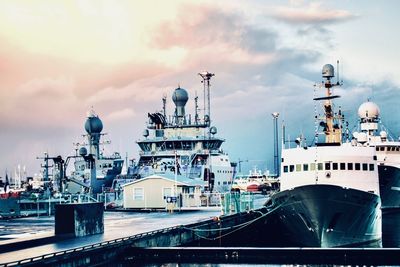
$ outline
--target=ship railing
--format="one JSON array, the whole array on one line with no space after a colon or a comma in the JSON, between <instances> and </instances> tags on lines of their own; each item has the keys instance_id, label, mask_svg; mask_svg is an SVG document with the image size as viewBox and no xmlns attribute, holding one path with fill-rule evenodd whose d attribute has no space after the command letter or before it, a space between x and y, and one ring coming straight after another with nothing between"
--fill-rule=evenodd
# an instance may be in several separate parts
<instances>
[{"instance_id":1,"label":"ship railing","mask_svg":"<svg viewBox=\"0 0 400 267\"><path fill-rule=\"evenodd\" d=\"M206 208L217 207L221 207L221 201L223 193L214 193L206 192L204 193L183 193L178 196L181 198L181 204L182 204L180 208Z\"/></svg>"}]
</instances>

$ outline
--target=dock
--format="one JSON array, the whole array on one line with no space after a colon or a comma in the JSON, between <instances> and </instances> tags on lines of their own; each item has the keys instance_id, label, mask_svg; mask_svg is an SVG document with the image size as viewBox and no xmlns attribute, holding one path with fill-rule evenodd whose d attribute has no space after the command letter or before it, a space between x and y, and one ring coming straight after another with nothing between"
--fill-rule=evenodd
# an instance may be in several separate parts
<instances>
[{"instance_id":1,"label":"dock","mask_svg":"<svg viewBox=\"0 0 400 267\"><path fill-rule=\"evenodd\" d=\"M214 216L210 219L204 220L197 222L149 231L105 241L99 242L94 241L100 239L101 235L88 236L84 238L64 239L51 239L51 237L44 237L50 241L37 246L38 239L29 241L23 240L19 242L11 242L0 244L0 251L9 251L0 254L0 266L81 266L79 262L85 262L84 266L102 263L112 262L132 247L176 247L195 243L200 240L205 239L211 239L224 233L229 229L236 229L245 223L261 217L262 213L252 211L222 217ZM169 220L161 224L165 226L176 221L177 217L184 219L179 221L193 221L196 216L191 216L188 212L182 214L166 215L171 216ZM205 216L205 212L199 212L197 216ZM149 221L150 225L155 222L156 217Z\"/></svg>"}]
</instances>

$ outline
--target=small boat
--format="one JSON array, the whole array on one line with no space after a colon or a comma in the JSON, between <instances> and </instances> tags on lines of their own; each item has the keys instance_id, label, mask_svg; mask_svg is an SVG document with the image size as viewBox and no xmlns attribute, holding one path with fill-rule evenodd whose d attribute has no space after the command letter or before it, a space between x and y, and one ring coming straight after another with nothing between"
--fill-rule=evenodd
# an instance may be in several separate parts
<instances>
[{"instance_id":1,"label":"small boat","mask_svg":"<svg viewBox=\"0 0 400 267\"><path fill-rule=\"evenodd\" d=\"M254 166L254 169L249 171L249 174L245 175L239 175L234 179L231 191L236 192L256 192L267 193L271 191L279 189L279 180L269 175L269 170L263 173Z\"/></svg>"}]
</instances>

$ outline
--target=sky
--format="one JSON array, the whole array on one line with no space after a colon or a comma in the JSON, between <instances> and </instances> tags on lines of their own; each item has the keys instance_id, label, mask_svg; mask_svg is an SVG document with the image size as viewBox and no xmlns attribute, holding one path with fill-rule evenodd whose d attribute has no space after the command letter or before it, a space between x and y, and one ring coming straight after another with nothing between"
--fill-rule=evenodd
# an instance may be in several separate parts
<instances>
[{"instance_id":1,"label":"sky","mask_svg":"<svg viewBox=\"0 0 400 267\"><path fill-rule=\"evenodd\" d=\"M29 176L39 172L41 161L36 158L47 152L52 156L61 155L65 157L74 153L74 144L82 142L87 112L93 109L103 121L106 138L113 143L105 147L105 153L119 152L125 157L138 159L139 148L135 142L141 138L147 121L147 113L161 110L163 94L167 96L168 113L173 113L172 92L178 85L187 90L190 98L186 112L194 113L193 97L202 94L199 72L206 70L215 74L211 82L211 120L218 130L218 136L226 139L223 148L234 162L241 160L244 171L255 167L273 170L273 127L272 112L280 112L279 125L285 124L288 137L293 139L301 133L311 142L314 131L315 104L311 98L324 92L315 91L313 85L321 81L321 68L326 62L336 66L336 60L340 61L340 78L344 85L334 91L342 97L336 101L349 121L350 130L357 128L357 107L368 99L380 105L382 121L396 139L400 130L398 101L400 86L400 55L398 51L400 36L396 31L400 1L271 1L267 0L227 1L83 0L40 0L36 1L0 0L0 176L15 170L18 165L25 167Z\"/></svg>"}]
</instances>

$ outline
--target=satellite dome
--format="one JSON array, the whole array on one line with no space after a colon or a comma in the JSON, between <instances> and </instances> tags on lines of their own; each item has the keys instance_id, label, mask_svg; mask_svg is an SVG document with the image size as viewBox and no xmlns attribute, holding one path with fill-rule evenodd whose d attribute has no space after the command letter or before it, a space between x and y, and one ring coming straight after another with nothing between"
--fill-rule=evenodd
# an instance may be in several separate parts
<instances>
[{"instance_id":1,"label":"satellite dome","mask_svg":"<svg viewBox=\"0 0 400 267\"><path fill-rule=\"evenodd\" d=\"M322 69L322 77L326 78L330 78L334 77L334 67L330 64L325 64Z\"/></svg>"},{"instance_id":2,"label":"satellite dome","mask_svg":"<svg viewBox=\"0 0 400 267\"><path fill-rule=\"evenodd\" d=\"M81 147L79 150L79 155L82 156L86 156L87 154L87 149L85 147Z\"/></svg>"},{"instance_id":3,"label":"satellite dome","mask_svg":"<svg viewBox=\"0 0 400 267\"><path fill-rule=\"evenodd\" d=\"M361 104L358 110L358 114L361 119L371 119L378 118L380 114L380 110L377 104L376 104L372 102L366 102L362 104Z\"/></svg>"},{"instance_id":4,"label":"satellite dome","mask_svg":"<svg viewBox=\"0 0 400 267\"><path fill-rule=\"evenodd\" d=\"M96 133L100 133L102 131L103 127L102 121L96 115L92 115L88 117L85 123L85 129L88 134Z\"/></svg>"},{"instance_id":5,"label":"satellite dome","mask_svg":"<svg viewBox=\"0 0 400 267\"><path fill-rule=\"evenodd\" d=\"M217 133L217 128L214 126L210 128L210 133L214 135Z\"/></svg>"},{"instance_id":6,"label":"satellite dome","mask_svg":"<svg viewBox=\"0 0 400 267\"><path fill-rule=\"evenodd\" d=\"M181 107L185 106L189 98L188 95L187 91L184 89L179 87L177 88L176 88L172 96L172 99L176 106L180 106Z\"/></svg>"}]
</instances>

